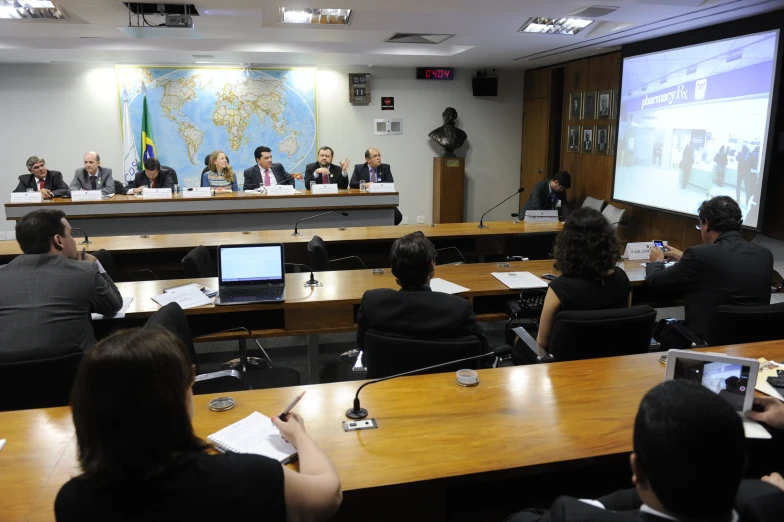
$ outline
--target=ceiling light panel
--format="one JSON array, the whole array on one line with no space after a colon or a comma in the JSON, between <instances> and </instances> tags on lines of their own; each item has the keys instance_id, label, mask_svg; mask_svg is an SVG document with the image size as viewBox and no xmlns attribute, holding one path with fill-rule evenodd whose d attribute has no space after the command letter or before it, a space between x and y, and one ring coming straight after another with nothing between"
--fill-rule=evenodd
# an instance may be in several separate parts
<instances>
[{"instance_id":1,"label":"ceiling light panel","mask_svg":"<svg viewBox=\"0 0 784 522\"><path fill-rule=\"evenodd\" d=\"M301 8L280 8L281 23L292 24L325 25L349 25L352 9Z\"/></svg>"},{"instance_id":2,"label":"ceiling light panel","mask_svg":"<svg viewBox=\"0 0 784 522\"><path fill-rule=\"evenodd\" d=\"M65 14L52 2L48 0L0 0L0 19L37 20L67 20Z\"/></svg>"},{"instance_id":3,"label":"ceiling light panel","mask_svg":"<svg viewBox=\"0 0 784 522\"><path fill-rule=\"evenodd\" d=\"M519 32L534 33L552 34L575 35L589 25L593 23L593 20L573 18L553 18L537 17L529 19L520 29Z\"/></svg>"}]
</instances>

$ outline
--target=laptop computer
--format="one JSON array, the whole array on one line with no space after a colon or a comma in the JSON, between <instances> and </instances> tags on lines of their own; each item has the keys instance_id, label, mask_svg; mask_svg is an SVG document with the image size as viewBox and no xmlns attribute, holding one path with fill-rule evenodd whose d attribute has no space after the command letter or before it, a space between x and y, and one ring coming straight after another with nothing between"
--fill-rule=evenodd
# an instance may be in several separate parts
<instances>
[{"instance_id":1,"label":"laptop computer","mask_svg":"<svg viewBox=\"0 0 784 522\"><path fill-rule=\"evenodd\" d=\"M285 301L285 277L283 244L262 244L218 246L218 268L219 284L218 295L215 299L215 305L231 305L268 302L273 303Z\"/></svg>"}]
</instances>

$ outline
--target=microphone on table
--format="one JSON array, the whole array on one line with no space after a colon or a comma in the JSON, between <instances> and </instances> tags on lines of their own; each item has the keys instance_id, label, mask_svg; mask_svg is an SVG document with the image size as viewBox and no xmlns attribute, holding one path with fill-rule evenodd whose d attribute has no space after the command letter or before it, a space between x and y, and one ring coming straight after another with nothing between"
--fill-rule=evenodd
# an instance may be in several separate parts
<instances>
[{"instance_id":1,"label":"microphone on table","mask_svg":"<svg viewBox=\"0 0 784 522\"><path fill-rule=\"evenodd\" d=\"M323 213L303 218L297 221L295 224L294 232L290 235L295 236L302 236L302 234L298 232L298 224L302 221L308 220L319 217L329 214L334 213L340 211L329 211ZM341 210L340 214L345 217L349 215L348 212L342 212Z\"/></svg>"},{"instance_id":2,"label":"microphone on table","mask_svg":"<svg viewBox=\"0 0 784 522\"><path fill-rule=\"evenodd\" d=\"M616 222L610 224L610 226L617 225L625 226L626 225L630 222L629 221L627 218L622 218L622 219Z\"/></svg>"},{"instance_id":3,"label":"microphone on table","mask_svg":"<svg viewBox=\"0 0 784 522\"><path fill-rule=\"evenodd\" d=\"M481 229L485 228L489 228L483 224L483 219L485 215L502 204L516 195L520 194L521 193L525 190L522 186L516 192L493 207L483 214L480 219L480 223L477 227Z\"/></svg>"},{"instance_id":4,"label":"microphone on table","mask_svg":"<svg viewBox=\"0 0 784 522\"><path fill-rule=\"evenodd\" d=\"M284 263L285 265L292 266L300 266L305 268L310 271L310 279L305 283L305 287L315 287L322 286L316 279L315 281L314 275L312 269L308 265L297 263Z\"/></svg>"},{"instance_id":5,"label":"microphone on table","mask_svg":"<svg viewBox=\"0 0 784 522\"><path fill-rule=\"evenodd\" d=\"M502 345L485 354L465 358L453 361L447 362L394 375L370 381L361 385L357 391L354 400L353 407L346 411L346 417L353 419L361 419L367 417L368 411L360 406L359 393L365 386L399 377L410 375L421 372L478 359L492 355L498 357L505 355L511 352L512 348L507 345Z\"/></svg>"},{"instance_id":6,"label":"microphone on table","mask_svg":"<svg viewBox=\"0 0 784 522\"><path fill-rule=\"evenodd\" d=\"M79 231L83 233L84 235L84 240L80 243L78 244L90 244L92 243L89 239L88 235L85 230L75 227L71 227L71 231Z\"/></svg>"}]
</instances>

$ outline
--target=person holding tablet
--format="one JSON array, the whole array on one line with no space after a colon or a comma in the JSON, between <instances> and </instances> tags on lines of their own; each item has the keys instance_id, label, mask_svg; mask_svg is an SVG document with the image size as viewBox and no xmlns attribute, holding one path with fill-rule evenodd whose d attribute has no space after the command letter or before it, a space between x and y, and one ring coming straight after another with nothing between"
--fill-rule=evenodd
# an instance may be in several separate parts
<instances>
[{"instance_id":1,"label":"person holding tablet","mask_svg":"<svg viewBox=\"0 0 784 522\"><path fill-rule=\"evenodd\" d=\"M334 465L306 432L301 417L290 412L284 421L275 416L271 421L298 451L300 472L296 472L267 457L252 454L220 453L209 443L195 436L191 421L195 413L191 387L195 379L195 370L184 346L173 334L162 328L124 330L106 338L85 355L73 387L71 401L78 446L78 459L83 474L68 481L58 493L54 508L57 522L113 520L134 521L206 520L326 520L336 512L342 501L341 483Z\"/></svg>"}]
</instances>

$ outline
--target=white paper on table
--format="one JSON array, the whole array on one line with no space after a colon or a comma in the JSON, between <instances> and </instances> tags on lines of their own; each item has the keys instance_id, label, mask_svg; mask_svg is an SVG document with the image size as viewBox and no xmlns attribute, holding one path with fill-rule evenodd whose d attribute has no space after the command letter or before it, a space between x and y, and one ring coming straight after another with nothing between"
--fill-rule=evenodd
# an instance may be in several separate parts
<instances>
[{"instance_id":1,"label":"white paper on table","mask_svg":"<svg viewBox=\"0 0 784 522\"><path fill-rule=\"evenodd\" d=\"M164 289L164 293L168 293L177 292L187 291L191 289L196 289L201 290L204 286L197 283L188 283L178 286L167 288Z\"/></svg>"},{"instance_id":2,"label":"white paper on table","mask_svg":"<svg viewBox=\"0 0 784 522\"><path fill-rule=\"evenodd\" d=\"M448 294L456 294L469 291L470 289L461 286L451 282L445 280L440 278L433 278L430 282L430 286L432 291L440 292Z\"/></svg>"},{"instance_id":3,"label":"white paper on table","mask_svg":"<svg viewBox=\"0 0 784 522\"><path fill-rule=\"evenodd\" d=\"M766 430L764 426L754 420L744 417L742 418L745 438L756 439L771 439L772 437L770 433Z\"/></svg>"},{"instance_id":4,"label":"white paper on table","mask_svg":"<svg viewBox=\"0 0 784 522\"><path fill-rule=\"evenodd\" d=\"M784 396L774 387L767 382L767 377L771 376L776 378L777 374L776 369L784 369L784 365L779 364L773 361L769 361L759 358L760 366L755 386L755 390L780 400L784 401Z\"/></svg>"},{"instance_id":5,"label":"white paper on table","mask_svg":"<svg viewBox=\"0 0 784 522\"><path fill-rule=\"evenodd\" d=\"M160 305L163 306L172 302L176 302L180 305L182 309L186 309L206 305L212 304L211 299L204 294L200 289L192 287L186 290L175 292L168 292L151 298Z\"/></svg>"},{"instance_id":6,"label":"white paper on table","mask_svg":"<svg viewBox=\"0 0 784 522\"><path fill-rule=\"evenodd\" d=\"M122 307L115 315L107 316L102 314L94 313L90 314L93 321L97 320L110 319L117 319L124 318L126 312L130 305L133 300L133 297L123 297L123 303Z\"/></svg>"},{"instance_id":7,"label":"white paper on table","mask_svg":"<svg viewBox=\"0 0 784 522\"><path fill-rule=\"evenodd\" d=\"M11 203L43 203L43 194L39 191L30 191L32 192L27 192L11 193Z\"/></svg>"},{"instance_id":8,"label":"white paper on table","mask_svg":"<svg viewBox=\"0 0 784 522\"><path fill-rule=\"evenodd\" d=\"M377 182L371 184L367 186L367 192L371 193L395 192L395 188L394 183L387 183Z\"/></svg>"},{"instance_id":9,"label":"white paper on table","mask_svg":"<svg viewBox=\"0 0 784 522\"><path fill-rule=\"evenodd\" d=\"M547 288L548 283L529 272L494 272L490 274L511 289Z\"/></svg>"}]
</instances>

